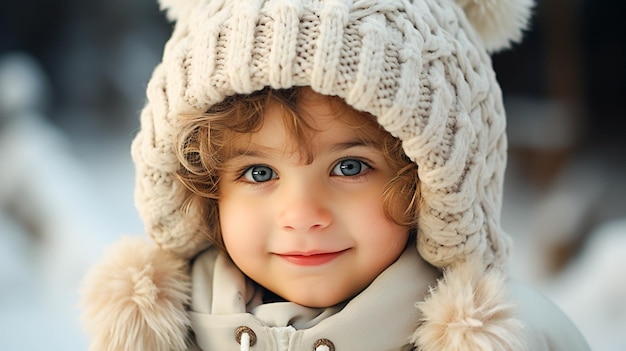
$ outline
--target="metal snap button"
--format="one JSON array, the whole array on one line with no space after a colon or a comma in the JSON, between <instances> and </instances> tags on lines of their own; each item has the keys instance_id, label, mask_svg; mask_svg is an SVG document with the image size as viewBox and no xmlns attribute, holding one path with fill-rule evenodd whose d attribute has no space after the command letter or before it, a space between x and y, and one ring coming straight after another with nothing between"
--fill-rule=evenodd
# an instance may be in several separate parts
<instances>
[{"instance_id":1,"label":"metal snap button","mask_svg":"<svg viewBox=\"0 0 626 351\"><path fill-rule=\"evenodd\" d=\"M320 339L315 342L313 350L316 351L320 351L323 349L317 349L322 346L326 346L328 351L335 351L335 347L334 345L330 340L326 339Z\"/></svg>"},{"instance_id":2,"label":"metal snap button","mask_svg":"<svg viewBox=\"0 0 626 351\"><path fill-rule=\"evenodd\" d=\"M248 334L248 335L250 339L250 345L248 346L253 346L255 345L257 341L257 337L254 331L250 328L246 326L239 326L235 331L235 338L237 342L237 343L241 344L241 340L243 333Z\"/></svg>"}]
</instances>

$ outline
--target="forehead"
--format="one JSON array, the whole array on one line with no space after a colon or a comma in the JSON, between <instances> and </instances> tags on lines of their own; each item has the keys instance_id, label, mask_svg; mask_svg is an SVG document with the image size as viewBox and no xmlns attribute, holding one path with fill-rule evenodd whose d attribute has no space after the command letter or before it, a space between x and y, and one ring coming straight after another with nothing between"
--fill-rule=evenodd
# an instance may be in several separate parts
<instances>
[{"instance_id":1,"label":"forehead","mask_svg":"<svg viewBox=\"0 0 626 351\"><path fill-rule=\"evenodd\" d=\"M300 88L294 103L290 104L270 96L260 116L259 128L249 133L241 133L232 140L237 153L245 149L262 146L272 149L278 149L283 151L285 155L299 153L303 163L311 162L313 157L327 143L337 143L358 142L369 145L380 143L384 132L372 115L354 110L339 98L319 94L314 92L309 88Z\"/></svg>"}]
</instances>

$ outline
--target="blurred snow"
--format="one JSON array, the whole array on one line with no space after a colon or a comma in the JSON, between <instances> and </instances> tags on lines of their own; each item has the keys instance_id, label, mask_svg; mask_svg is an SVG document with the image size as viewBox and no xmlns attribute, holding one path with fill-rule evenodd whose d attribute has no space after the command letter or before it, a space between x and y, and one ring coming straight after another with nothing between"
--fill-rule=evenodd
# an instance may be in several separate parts
<instances>
[{"instance_id":1,"label":"blurred snow","mask_svg":"<svg viewBox=\"0 0 626 351\"><path fill-rule=\"evenodd\" d=\"M126 146L123 153L116 141L97 141L87 146L75 145L59 130L52 126L40 111L46 97L47 83L41 70L31 57L16 53L4 55L0 60L0 170L0 305L0 350L33 350L37 349L82 350L88 348L78 322L77 295L79 282L89 266L95 262L104 248L121 234L130 231L141 233L141 226L132 206L132 169ZM89 150L89 159L80 159L75 153L76 149ZM27 336L37 330L37 338Z\"/></svg>"},{"instance_id":2,"label":"blurred snow","mask_svg":"<svg viewBox=\"0 0 626 351\"><path fill-rule=\"evenodd\" d=\"M545 285L544 291L547 295L557 302L560 306L580 328L594 350L613 351L623 351L626 347L626 339L624 335L626 328L626 280L624 274L624 267L626 267L626 218L606 222L595 230L584 250L566 270L558 278Z\"/></svg>"},{"instance_id":3,"label":"blurred snow","mask_svg":"<svg viewBox=\"0 0 626 351\"><path fill-rule=\"evenodd\" d=\"M569 122L563 108L556 103L532 99L513 99L508 106L510 152L506 176L502 221L504 229L513 237L514 243L510 266L515 277L532 285L554 301L577 325L593 350L613 351L626 350L626 280L623 271L626 264L626 166L623 153L591 148L571 154L579 130L573 126L558 127Z\"/></svg>"}]
</instances>

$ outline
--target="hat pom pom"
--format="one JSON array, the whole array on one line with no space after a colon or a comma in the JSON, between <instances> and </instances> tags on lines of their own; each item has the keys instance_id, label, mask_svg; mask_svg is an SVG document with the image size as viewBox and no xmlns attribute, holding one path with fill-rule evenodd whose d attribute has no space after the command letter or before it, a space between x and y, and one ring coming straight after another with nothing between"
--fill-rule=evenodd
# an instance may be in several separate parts
<instances>
[{"instance_id":1,"label":"hat pom pom","mask_svg":"<svg viewBox=\"0 0 626 351\"><path fill-rule=\"evenodd\" d=\"M500 50L509 48L511 44L520 42L523 36L523 31L528 28L529 21L534 4L533 0L455 0L461 6L469 20L482 39L486 49L490 52L495 52Z\"/></svg>"},{"instance_id":2,"label":"hat pom pom","mask_svg":"<svg viewBox=\"0 0 626 351\"><path fill-rule=\"evenodd\" d=\"M83 309L82 320L85 328L93 337L90 350L118 350L122 351L141 350L166 351L187 349L189 320L186 310L190 300L191 285L187 262L159 248L143 239L124 238L107 251L102 262L91 269L83 281L81 305Z\"/></svg>"},{"instance_id":3,"label":"hat pom pom","mask_svg":"<svg viewBox=\"0 0 626 351\"><path fill-rule=\"evenodd\" d=\"M436 288L431 290L429 297L417 305L422 314L422 322L413 335L412 340L419 350L426 351L444 350L451 351L473 350L512 351L527 350L520 331L524 329L523 323L516 318L514 305L508 300L504 274L496 269L484 271L481 264L477 262L467 262L444 272L444 276L438 283Z\"/></svg>"},{"instance_id":4,"label":"hat pom pom","mask_svg":"<svg viewBox=\"0 0 626 351\"><path fill-rule=\"evenodd\" d=\"M158 0L160 6L160 10L166 12L166 16L169 21L173 22L177 20L183 16L187 12L197 3L197 0Z\"/></svg>"}]
</instances>

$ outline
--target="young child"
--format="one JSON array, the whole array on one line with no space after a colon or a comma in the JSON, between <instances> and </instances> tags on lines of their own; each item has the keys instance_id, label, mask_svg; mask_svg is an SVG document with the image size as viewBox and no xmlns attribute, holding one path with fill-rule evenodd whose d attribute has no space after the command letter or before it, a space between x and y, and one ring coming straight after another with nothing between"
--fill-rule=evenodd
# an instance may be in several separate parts
<instances>
[{"instance_id":1,"label":"young child","mask_svg":"<svg viewBox=\"0 0 626 351\"><path fill-rule=\"evenodd\" d=\"M133 143L132 152L137 168L136 203L154 245L139 239L123 239L85 279L83 304L86 329L93 335L92 350L556 350L587 350L586 344L568 320L553 305L529 289L508 281L503 268L510 242L498 224L506 153L505 118L500 91L487 53L519 40L530 11L530 1L387 0L383 1L305 0L163 0L161 6L178 23L148 86L148 102L142 113L142 128Z\"/></svg>"}]
</instances>

